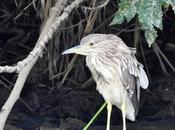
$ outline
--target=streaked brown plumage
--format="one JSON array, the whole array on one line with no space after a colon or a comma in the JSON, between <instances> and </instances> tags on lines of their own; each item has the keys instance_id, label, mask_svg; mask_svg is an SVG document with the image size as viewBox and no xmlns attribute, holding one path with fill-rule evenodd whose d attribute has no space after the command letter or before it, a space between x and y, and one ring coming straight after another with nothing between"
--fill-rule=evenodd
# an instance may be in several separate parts
<instances>
[{"instance_id":1,"label":"streaked brown plumage","mask_svg":"<svg viewBox=\"0 0 175 130\"><path fill-rule=\"evenodd\" d=\"M90 34L82 39L79 46L74 47L65 51L63 54L74 53L80 54L86 56L86 64L92 73L93 77L97 84L97 89L102 96L103 96L105 100L108 104L108 113L107 130L109 130L110 118L112 107L113 104L122 110L123 122L123 129L126 130L125 121L125 117L135 122L135 117L138 111L138 106L140 94L140 86L145 89L148 87L149 82L146 74L141 63L138 62L134 55L136 52L134 48L127 47L125 43L118 37L112 34Z\"/></svg>"}]
</instances>

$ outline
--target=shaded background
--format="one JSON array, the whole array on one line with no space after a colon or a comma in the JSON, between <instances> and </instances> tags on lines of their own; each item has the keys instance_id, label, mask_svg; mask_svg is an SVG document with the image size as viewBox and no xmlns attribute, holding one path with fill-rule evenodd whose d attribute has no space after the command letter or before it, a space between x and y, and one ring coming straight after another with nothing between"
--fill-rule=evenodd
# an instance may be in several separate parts
<instances>
[{"instance_id":1,"label":"shaded background","mask_svg":"<svg viewBox=\"0 0 175 130\"><path fill-rule=\"evenodd\" d=\"M109 26L113 16L117 9L115 1L111 1L106 7L97 12L87 11L86 14L82 8L75 9L71 14L67 21L63 22L62 25L54 36L52 40L49 41L44 51L43 57L40 58L32 70L26 82L19 101L15 105L8 118L7 124L5 129L14 130L29 130L40 129L44 130L49 128L52 129L62 128L66 130L81 130L92 117L104 101L101 95L96 91L95 84L88 69L85 65L85 57L81 56L69 55L64 56L60 54L66 49L78 44L82 37L90 33L98 33L115 34L122 38L127 45L133 47L133 46L137 47L137 53L136 55L139 61L144 65L150 80L149 89L141 91L141 99L139 112L136 123L128 122L128 129L141 130L141 128L147 130L175 130L175 81L174 72L166 62L167 58L173 67L175 63L175 16L172 10L163 10L163 31L158 30L159 37L156 40L157 48L149 48L144 37L144 32L139 27L135 18L129 23L125 22L121 25ZM40 0L36 2L36 8L31 4L32 0L15 0L1 0L0 7L0 65L12 65L25 58L33 48L39 36L42 23L47 16L42 15ZM4 74L6 73L0 75L0 107L4 104L14 85L17 74ZM106 110L104 110L93 124L92 130L105 129L106 121ZM115 107L113 107L112 118L111 122L113 127L122 125L122 119L120 111ZM90 19L93 26L90 28L87 21ZM93 3L84 3L88 6ZM164 54L166 58L161 55ZM158 51L159 48L162 52Z\"/></svg>"}]
</instances>

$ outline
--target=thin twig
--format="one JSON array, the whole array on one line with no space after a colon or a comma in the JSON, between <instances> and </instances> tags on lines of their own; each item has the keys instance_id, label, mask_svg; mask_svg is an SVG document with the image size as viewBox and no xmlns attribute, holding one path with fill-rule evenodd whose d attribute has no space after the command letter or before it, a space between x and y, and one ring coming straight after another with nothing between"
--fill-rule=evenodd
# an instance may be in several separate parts
<instances>
[{"instance_id":1,"label":"thin twig","mask_svg":"<svg viewBox=\"0 0 175 130\"><path fill-rule=\"evenodd\" d=\"M108 104L106 102L104 103L103 104L100 108L92 118L89 122L84 128L83 130L87 130L94 121L102 111L106 106Z\"/></svg>"},{"instance_id":2,"label":"thin twig","mask_svg":"<svg viewBox=\"0 0 175 130\"><path fill-rule=\"evenodd\" d=\"M104 20L106 21L103 22L92 31L92 33L96 32L100 27L101 29L101 25L102 26L107 22L113 18L114 14L110 15L112 16L108 16L110 17Z\"/></svg>"},{"instance_id":3,"label":"thin twig","mask_svg":"<svg viewBox=\"0 0 175 130\"><path fill-rule=\"evenodd\" d=\"M25 11L32 5L33 5L35 1L33 0L31 1L33 2L30 2L26 7L25 6L23 10L21 10L21 11L16 17L15 16L13 20L16 21L23 13Z\"/></svg>"},{"instance_id":4,"label":"thin twig","mask_svg":"<svg viewBox=\"0 0 175 130\"><path fill-rule=\"evenodd\" d=\"M154 43L153 46L156 47L156 48L160 54L169 66L175 73L175 68L174 67L168 59L163 53L160 49L156 43Z\"/></svg>"},{"instance_id":5,"label":"thin twig","mask_svg":"<svg viewBox=\"0 0 175 130\"><path fill-rule=\"evenodd\" d=\"M19 97L19 101L31 112L35 112L34 111L23 99ZM2 85L10 92L13 90L5 84L5 83L0 80L0 84Z\"/></svg>"},{"instance_id":6,"label":"thin twig","mask_svg":"<svg viewBox=\"0 0 175 130\"><path fill-rule=\"evenodd\" d=\"M167 70L159 54L158 50L158 46L154 45L157 43L155 43L152 45L155 53L158 58L162 69L167 76L168 74Z\"/></svg>"},{"instance_id":7,"label":"thin twig","mask_svg":"<svg viewBox=\"0 0 175 130\"><path fill-rule=\"evenodd\" d=\"M139 25L137 18L135 21L135 26L134 30L135 28L134 35L134 48L137 48L138 44L140 40L140 29L137 30L135 29L140 28Z\"/></svg>"},{"instance_id":8,"label":"thin twig","mask_svg":"<svg viewBox=\"0 0 175 130\"><path fill-rule=\"evenodd\" d=\"M93 78L91 78L93 77L89 78L86 82L82 84L81 89L85 89L91 86L92 86L93 82Z\"/></svg>"},{"instance_id":9,"label":"thin twig","mask_svg":"<svg viewBox=\"0 0 175 130\"><path fill-rule=\"evenodd\" d=\"M87 20L83 19L81 21L76 24L66 27L62 28L58 28L61 30L66 30L71 29L77 26L80 26L78 25L86 21Z\"/></svg>"},{"instance_id":10,"label":"thin twig","mask_svg":"<svg viewBox=\"0 0 175 130\"><path fill-rule=\"evenodd\" d=\"M63 78L61 82L62 85L65 81L68 75L72 69L74 65L75 61L77 57L77 55L75 54L68 66L67 69L66 73Z\"/></svg>"},{"instance_id":11,"label":"thin twig","mask_svg":"<svg viewBox=\"0 0 175 130\"><path fill-rule=\"evenodd\" d=\"M90 10L97 10L102 8L106 6L110 1L111 0L106 0L106 1L97 7L88 7L84 6L84 9L87 10L87 9Z\"/></svg>"}]
</instances>

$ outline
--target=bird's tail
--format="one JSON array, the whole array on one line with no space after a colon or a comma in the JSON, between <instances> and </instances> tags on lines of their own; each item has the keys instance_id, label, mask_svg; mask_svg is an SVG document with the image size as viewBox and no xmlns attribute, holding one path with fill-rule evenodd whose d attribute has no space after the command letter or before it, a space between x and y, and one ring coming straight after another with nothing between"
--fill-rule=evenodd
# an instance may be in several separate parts
<instances>
[{"instance_id":1,"label":"bird's tail","mask_svg":"<svg viewBox=\"0 0 175 130\"><path fill-rule=\"evenodd\" d=\"M149 84L149 81L147 76L144 70L142 65L139 65L139 81L140 85L143 89L147 89Z\"/></svg>"}]
</instances>

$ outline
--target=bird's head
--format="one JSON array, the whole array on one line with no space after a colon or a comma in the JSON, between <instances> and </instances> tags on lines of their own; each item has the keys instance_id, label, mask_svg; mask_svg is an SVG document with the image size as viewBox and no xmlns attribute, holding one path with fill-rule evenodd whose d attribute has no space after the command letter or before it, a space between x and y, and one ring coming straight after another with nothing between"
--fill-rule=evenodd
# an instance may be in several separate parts
<instances>
[{"instance_id":1,"label":"bird's head","mask_svg":"<svg viewBox=\"0 0 175 130\"><path fill-rule=\"evenodd\" d=\"M112 44L113 44L117 37L115 35L109 34L91 34L81 39L83 40L80 41L80 45L73 47L63 52L63 54L69 54L74 53L87 56L90 55L95 55L99 53L99 52L103 52L109 49L112 49L113 48ZM118 38L117 40L119 40Z\"/></svg>"}]
</instances>

